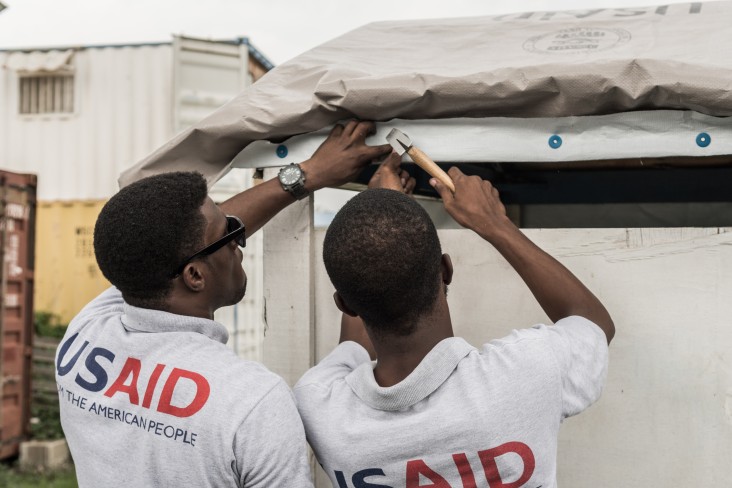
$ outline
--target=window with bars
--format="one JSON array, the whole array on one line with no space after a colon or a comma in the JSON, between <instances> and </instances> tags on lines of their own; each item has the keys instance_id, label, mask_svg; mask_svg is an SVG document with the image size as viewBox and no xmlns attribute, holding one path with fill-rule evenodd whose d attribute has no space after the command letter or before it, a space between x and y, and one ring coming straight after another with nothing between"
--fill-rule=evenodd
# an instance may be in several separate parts
<instances>
[{"instance_id":1,"label":"window with bars","mask_svg":"<svg viewBox=\"0 0 732 488\"><path fill-rule=\"evenodd\" d=\"M19 114L27 114L74 113L74 74L57 75L39 75L20 76L19 81Z\"/></svg>"}]
</instances>

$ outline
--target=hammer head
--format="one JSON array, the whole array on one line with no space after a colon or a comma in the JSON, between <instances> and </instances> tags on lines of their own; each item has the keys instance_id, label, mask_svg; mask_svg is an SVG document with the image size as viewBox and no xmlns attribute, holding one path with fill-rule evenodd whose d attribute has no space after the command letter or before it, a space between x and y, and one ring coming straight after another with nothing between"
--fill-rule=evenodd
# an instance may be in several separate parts
<instances>
[{"instance_id":1,"label":"hammer head","mask_svg":"<svg viewBox=\"0 0 732 488\"><path fill-rule=\"evenodd\" d=\"M411 148L412 142L410 138L405 134L398 129L394 128L388 134L386 138L389 143L400 156L404 154L407 150Z\"/></svg>"}]
</instances>

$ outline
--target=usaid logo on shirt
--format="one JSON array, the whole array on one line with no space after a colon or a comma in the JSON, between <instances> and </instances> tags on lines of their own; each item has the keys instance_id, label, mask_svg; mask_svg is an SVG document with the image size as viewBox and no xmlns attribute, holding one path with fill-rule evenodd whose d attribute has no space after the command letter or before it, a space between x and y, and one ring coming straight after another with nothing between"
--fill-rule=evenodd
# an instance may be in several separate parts
<instances>
[{"instance_id":1,"label":"usaid logo on shirt","mask_svg":"<svg viewBox=\"0 0 732 488\"><path fill-rule=\"evenodd\" d=\"M440 466L432 465L423 459L415 459L407 461L404 471L405 477L403 485L407 488L453 488L459 486L463 488L475 488L485 484L478 485L479 476L483 476L490 488L524 488L535 471L535 457L529 446L521 442L507 442L496 447L472 453L455 453L441 460L435 460ZM388 484L384 484L385 470L375 467L360 470L350 475L338 470L334 470L337 488L394 488ZM483 473L476 473L471 464L470 458L480 463ZM455 484L459 478L461 485Z\"/></svg>"},{"instance_id":2,"label":"usaid logo on shirt","mask_svg":"<svg viewBox=\"0 0 732 488\"><path fill-rule=\"evenodd\" d=\"M156 394L157 385L162 383L162 388L157 400L156 411L178 417L190 417L202 409L210 396L210 386L205 377L198 373L174 367L170 369L164 364L156 364L146 384L140 382L141 370L151 365L143 365L139 358L127 357L117 378L111 379L108 372L117 358L115 353L103 347L89 347L90 343L86 341L73 353L69 353L79 334L76 333L65 341L59 348L56 364L57 373L59 377L67 376L79 364L74 380L77 385L90 392L102 392L105 397L122 397L131 404L150 409ZM186 389L193 387L194 394L185 404L173 405L173 398L176 387L187 382ZM163 373L168 373L163 381Z\"/></svg>"}]
</instances>

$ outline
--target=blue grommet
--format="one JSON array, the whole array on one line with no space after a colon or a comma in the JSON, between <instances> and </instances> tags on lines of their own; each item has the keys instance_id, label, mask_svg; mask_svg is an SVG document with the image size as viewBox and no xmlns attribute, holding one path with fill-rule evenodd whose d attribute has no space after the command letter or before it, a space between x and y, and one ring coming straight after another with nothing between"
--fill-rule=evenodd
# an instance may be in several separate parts
<instances>
[{"instance_id":1,"label":"blue grommet","mask_svg":"<svg viewBox=\"0 0 732 488\"><path fill-rule=\"evenodd\" d=\"M711 143L711 138L709 134L705 132L703 132L698 134L696 138L696 142L699 147L706 147L710 145Z\"/></svg>"},{"instance_id":2,"label":"blue grommet","mask_svg":"<svg viewBox=\"0 0 732 488\"><path fill-rule=\"evenodd\" d=\"M553 135L549 138L548 143L551 148L555 149L559 148L562 144L562 138L558 135L554 134L556 135Z\"/></svg>"},{"instance_id":3,"label":"blue grommet","mask_svg":"<svg viewBox=\"0 0 732 488\"><path fill-rule=\"evenodd\" d=\"M288 153L288 148L284 145L279 145L276 149L276 153L279 158L283 158L287 157Z\"/></svg>"}]
</instances>

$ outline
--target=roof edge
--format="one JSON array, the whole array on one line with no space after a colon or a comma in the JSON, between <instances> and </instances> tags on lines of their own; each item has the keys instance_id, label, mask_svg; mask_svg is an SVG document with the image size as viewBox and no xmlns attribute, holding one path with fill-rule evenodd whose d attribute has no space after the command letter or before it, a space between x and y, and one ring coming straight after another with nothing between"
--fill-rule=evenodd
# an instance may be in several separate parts
<instances>
[{"instance_id":1,"label":"roof edge","mask_svg":"<svg viewBox=\"0 0 732 488\"><path fill-rule=\"evenodd\" d=\"M121 43L77 45L44 46L32 47L6 48L0 48L0 52L21 52L42 51L65 50L72 49L76 50L118 48L135 47L154 47L168 45L172 45L172 40L170 41L150 42L128 43ZM272 69L275 65L251 43L247 37L241 37L230 39L209 39L186 36L180 36L185 38L200 41L223 44L239 45L243 44L247 46L250 55L260 63L268 70ZM2 2L0 2L0 10L2 10Z\"/></svg>"}]
</instances>

